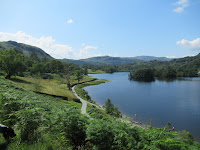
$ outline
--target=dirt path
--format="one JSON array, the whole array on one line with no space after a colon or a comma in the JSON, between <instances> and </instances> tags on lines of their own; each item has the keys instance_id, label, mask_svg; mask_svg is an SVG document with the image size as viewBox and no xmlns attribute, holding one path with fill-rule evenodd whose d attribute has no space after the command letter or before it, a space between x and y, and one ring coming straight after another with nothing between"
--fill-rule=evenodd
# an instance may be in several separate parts
<instances>
[{"instance_id":1,"label":"dirt path","mask_svg":"<svg viewBox=\"0 0 200 150\"><path fill-rule=\"evenodd\" d=\"M87 107L87 105L88 103L95 106L99 108L99 106L98 106L83 99L78 96L74 89L76 85L72 87L72 91L75 96L79 99L80 99L81 103L82 103L81 112L81 113L86 115L87 117L91 118L87 113L86 111Z\"/></svg>"},{"instance_id":2,"label":"dirt path","mask_svg":"<svg viewBox=\"0 0 200 150\"><path fill-rule=\"evenodd\" d=\"M89 102L79 97L75 91L75 89L74 89L76 85L75 84L72 88L72 91L75 96L79 99L80 99L80 100L82 104L81 111L82 114L84 114L91 119L94 119L92 118L88 115L86 111L87 107L87 105L88 103L99 108L101 108L99 106ZM132 127L137 126L144 129L145 128L137 124L130 121L126 121L122 119L119 119L119 121L123 122L130 123L134 126Z\"/></svg>"}]
</instances>

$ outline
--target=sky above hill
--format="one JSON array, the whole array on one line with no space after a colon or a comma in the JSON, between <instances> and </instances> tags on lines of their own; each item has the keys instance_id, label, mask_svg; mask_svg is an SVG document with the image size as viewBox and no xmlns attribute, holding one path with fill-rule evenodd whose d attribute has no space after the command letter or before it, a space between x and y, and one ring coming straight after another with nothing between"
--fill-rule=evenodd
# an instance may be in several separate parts
<instances>
[{"instance_id":1,"label":"sky above hill","mask_svg":"<svg viewBox=\"0 0 200 150\"><path fill-rule=\"evenodd\" d=\"M36 46L41 48L55 58L63 58L78 59L96 56L103 56L107 55L111 56L130 57L145 55L152 56L161 56L173 58L196 55L200 52L200 0L126 0L32 0L0 0L1 8L0 41L4 41L13 40L19 42Z\"/></svg>"}]
</instances>

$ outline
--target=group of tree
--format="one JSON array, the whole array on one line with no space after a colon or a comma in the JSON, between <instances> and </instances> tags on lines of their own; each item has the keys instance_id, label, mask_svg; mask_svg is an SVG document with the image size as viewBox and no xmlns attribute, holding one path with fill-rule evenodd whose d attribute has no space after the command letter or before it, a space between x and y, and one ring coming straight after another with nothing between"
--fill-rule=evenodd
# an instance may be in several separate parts
<instances>
[{"instance_id":1,"label":"group of tree","mask_svg":"<svg viewBox=\"0 0 200 150\"><path fill-rule=\"evenodd\" d=\"M112 115L116 117L120 117L121 116L121 112L118 110L118 106L116 106L112 104L110 99L108 98L106 101L104 106L105 110L106 113Z\"/></svg>"},{"instance_id":2,"label":"group of tree","mask_svg":"<svg viewBox=\"0 0 200 150\"><path fill-rule=\"evenodd\" d=\"M198 76L197 72L198 71L194 69L180 68L177 69L171 66L168 66L168 67L160 69L149 69L151 68L138 69L129 73L129 78L130 80L147 81L154 81L155 79L155 77L161 78L170 79L178 77L194 77Z\"/></svg>"},{"instance_id":3,"label":"group of tree","mask_svg":"<svg viewBox=\"0 0 200 150\"><path fill-rule=\"evenodd\" d=\"M5 71L6 75L5 79L6 78L10 78L11 76L16 74L17 73L25 71L25 67L26 69L24 62L24 55L16 52L17 51L11 50L3 50L5 51L1 51L0 56L0 65L1 69Z\"/></svg>"},{"instance_id":4,"label":"group of tree","mask_svg":"<svg viewBox=\"0 0 200 150\"><path fill-rule=\"evenodd\" d=\"M108 73L119 72L134 72L139 69L153 69L155 74L155 76L160 77L178 77L195 77L199 74L197 74L200 69L200 53L199 55L191 57L180 58L178 59L174 59L170 61L159 61L153 60L155 61L141 62L136 62L127 64L115 65L99 65L87 64L83 64L82 67L89 69L90 69L93 71L100 70L104 71Z\"/></svg>"},{"instance_id":5,"label":"group of tree","mask_svg":"<svg viewBox=\"0 0 200 150\"><path fill-rule=\"evenodd\" d=\"M131 80L146 81L147 82L156 80L154 78L154 71L151 69L139 69L134 72L130 72L129 77L130 81Z\"/></svg>"},{"instance_id":6,"label":"group of tree","mask_svg":"<svg viewBox=\"0 0 200 150\"><path fill-rule=\"evenodd\" d=\"M12 75L16 75L25 76L23 75L28 74L31 76L35 75L40 76L43 78L50 78L52 77L48 74L57 74L61 76L65 75L68 80L70 75L75 75L77 78L78 82L81 80L84 74L87 75L87 71L76 65L72 63L61 62L60 60L52 59L48 59L45 57L38 57L36 53L33 53L29 56L25 56L22 51L21 51L17 49L6 49L1 51L0 52L0 66L1 70L5 72L6 76L6 78L10 78Z\"/></svg>"},{"instance_id":7,"label":"group of tree","mask_svg":"<svg viewBox=\"0 0 200 150\"><path fill-rule=\"evenodd\" d=\"M99 65L87 64L83 64L82 67L86 69L90 69L94 72L98 70L101 70L107 73L113 73L118 71L118 70L116 65Z\"/></svg>"}]
</instances>

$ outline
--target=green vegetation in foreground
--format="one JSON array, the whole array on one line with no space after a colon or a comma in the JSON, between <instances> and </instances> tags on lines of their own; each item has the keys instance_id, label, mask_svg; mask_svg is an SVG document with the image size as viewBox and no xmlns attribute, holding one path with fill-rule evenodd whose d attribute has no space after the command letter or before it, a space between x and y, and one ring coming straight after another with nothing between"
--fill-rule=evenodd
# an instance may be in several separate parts
<instances>
[{"instance_id":1,"label":"green vegetation in foreground","mask_svg":"<svg viewBox=\"0 0 200 150\"><path fill-rule=\"evenodd\" d=\"M18 150L25 149L31 150L36 149L54 149L58 150L75 149L104 149L108 150L113 149L113 150L130 149L152 149L156 150L163 149L171 150L180 149L194 150L200 148L200 144L193 141L192 136L186 132L181 132L180 136L175 132L171 131L169 127L165 127L160 129L150 127L146 130L136 127L133 128L132 124L126 123L116 120L111 116L107 114L102 110L89 106L87 111L95 119L90 119L81 114L80 113L80 105L72 101L67 101L49 96L40 95L21 87L12 81L0 77L0 123L13 127L17 135L17 136L8 143L2 138L0 138L0 149Z\"/></svg>"},{"instance_id":2,"label":"green vegetation in foreground","mask_svg":"<svg viewBox=\"0 0 200 150\"><path fill-rule=\"evenodd\" d=\"M81 97L83 99L89 101L87 102L95 103L95 101L91 99L91 97L87 94L89 93L82 88L88 86L96 85L107 82L107 80L102 79L98 79L96 80L91 82L87 82L83 84L80 84L76 85L75 90L79 97Z\"/></svg>"}]
</instances>

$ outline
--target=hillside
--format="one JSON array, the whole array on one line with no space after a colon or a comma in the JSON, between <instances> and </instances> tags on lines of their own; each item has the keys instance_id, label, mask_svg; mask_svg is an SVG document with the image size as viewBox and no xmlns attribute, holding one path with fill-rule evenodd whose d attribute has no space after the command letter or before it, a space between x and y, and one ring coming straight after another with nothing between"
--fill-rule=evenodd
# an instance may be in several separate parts
<instances>
[{"instance_id":1,"label":"hillside","mask_svg":"<svg viewBox=\"0 0 200 150\"><path fill-rule=\"evenodd\" d=\"M39 56L37 57L45 57L51 59L52 59L52 57L41 49L37 47L21 43L18 43L14 41L9 41L5 42L0 42L0 51L6 49L14 49L21 50L24 54L25 55L29 56L30 54L35 53Z\"/></svg>"},{"instance_id":2,"label":"hillside","mask_svg":"<svg viewBox=\"0 0 200 150\"><path fill-rule=\"evenodd\" d=\"M169 59L165 57L160 57L148 56L144 56L128 57L117 57L105 56L101 56L99 57L93 57L85 59L76 60L68 59L62 59L61 61L67 62L71 62L76 64L79 65L87 64L100 65L117 65L128 64L136 62L143 62L155 60L160 61L169 61L173 59Z\"/></svg>"},{"instance_id":3,"label":"hillside","mask_svg":"<svg viewBox=\"0 0 200 150\"><path fill-rule=\"evenodd\" d=\"M105 56L101 56L97 57L93 57L85 59L76 60L70 59L59 59L64 62L68 62L73 63L79 65L87 64L100 65L117 65L128 64L136 62L145 62L154 60L161 61L168 61L173 60L165 57L144 56L128 57L118 57ZM14 41L7 41L5 42L0 42L0 51L6 49L13 49L21 51L26 55L28 56L33 53L35 53L39 56L37 57L44 57L52 59L52 57L44 51L41 49L37 47L21 43L18 43Z\"/></svg>"},{"instance_id":4,"label":"hillside","mask_svg":"<svg viewBox=\"0 0 200 150\"><path fill-rule=\"evenodd\" d=\"M158 61L142 62L138 62L127 64L119 65L117 69L117 71L134 71L138 69L145 69L150 68L148 69L153 69L157 70L157 77L158 75L163 73L165 69L169 68L175 71L176 72L176 76L181 77L193 77L197 76L197 72L199 72L200 68L200 54L197 55L192 57L187 57L176 59L171 60L173 61Z\"/></svg>"},{"instance_id":5,"label":"hillside","mask_svg":"<svg viewBox=\"0 0 200 150\"><path fill-rule=\"evenodd\" d=\"M80 113L80 109L75 102L63 100L61 99L35 93L24 88L15 83L0 76L0 97L1 101L0 106L1 123L13 127L17 135L17 136L13 138L11 142L6 142L3 137L0 140L0 149L18 150L25 149L33 150L38 149L93 149L114 149L118 150L123 149L178 149L189 149L194 150L200 148L200 144L194 141L190 133L185 131L175 132L171 130L169 126L161 128L146 127L146 129L135 127L134 128L130 122L122 122L112 116L104 114L105 112L95 107L89 106L86 112L94 118L90 119Z\"/></svg>"}]
</instances>

